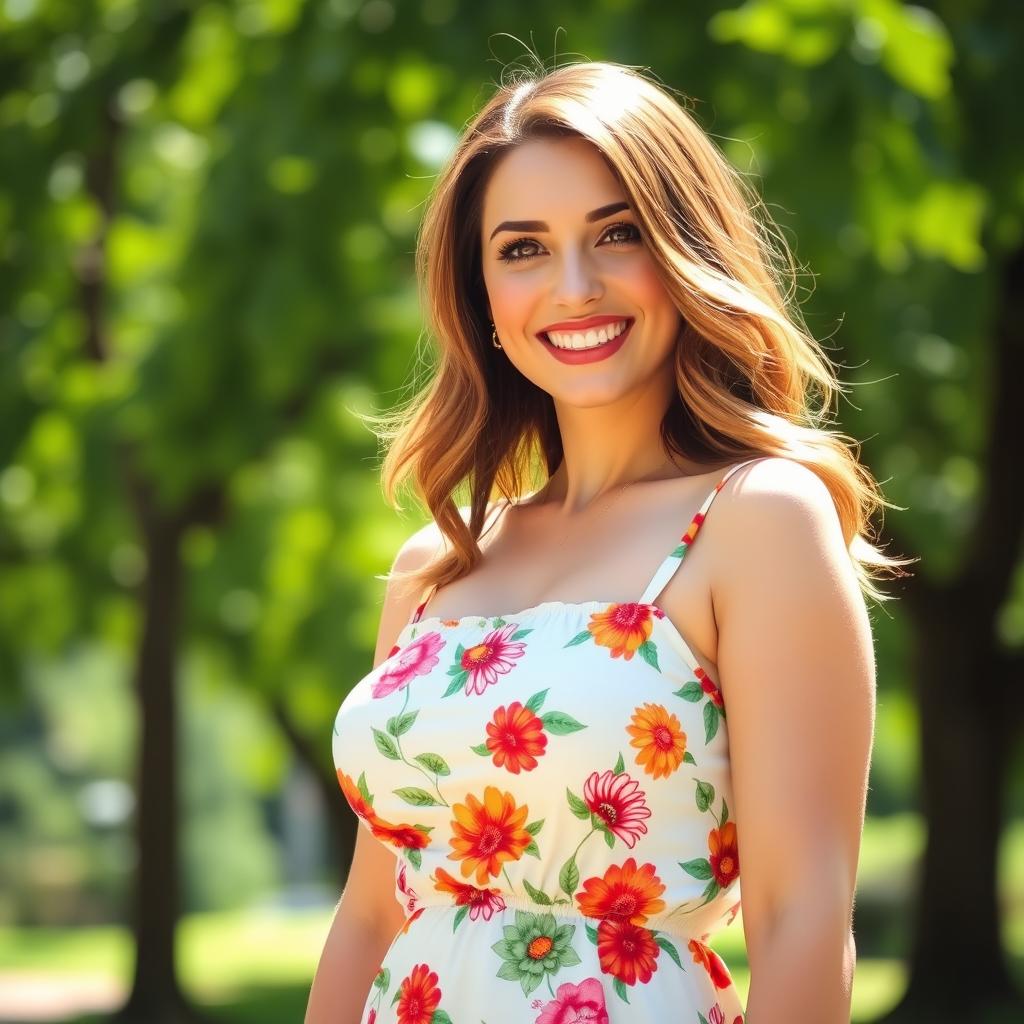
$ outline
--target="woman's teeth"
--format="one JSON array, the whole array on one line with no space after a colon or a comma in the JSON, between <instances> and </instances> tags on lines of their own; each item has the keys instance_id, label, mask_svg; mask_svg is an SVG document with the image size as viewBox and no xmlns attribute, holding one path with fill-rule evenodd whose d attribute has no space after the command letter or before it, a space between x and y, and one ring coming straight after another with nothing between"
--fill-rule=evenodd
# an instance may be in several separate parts
<instances>
[{"instance_id":1,"label":"woman's teeth","mask_svg":"<svg viewBox=\"0 0 1024 1024\"><path fill-rule=\"evenodd\" d=\"M623 332L628 325L628 319L609 324L598 329L580 333L576 333L557 331L547 332L545 337L555 346L564 349L586 349L598 347L612 340Z\"/></svg>"}]
</instances>

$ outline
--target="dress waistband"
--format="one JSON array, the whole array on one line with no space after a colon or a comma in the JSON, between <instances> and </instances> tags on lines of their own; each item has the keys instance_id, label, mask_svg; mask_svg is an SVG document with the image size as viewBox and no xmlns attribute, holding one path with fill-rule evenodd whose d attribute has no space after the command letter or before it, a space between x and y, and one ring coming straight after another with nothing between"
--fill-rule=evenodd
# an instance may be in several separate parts
<instances>
[{"instance_id":1,"label":"dress waistband","mask_svg":"<svg viewBox=\"0 0 1024 1024\"><path fill-rule=\"evenodd\" d=\"M417 898L407 919L407 924L419 911L442 910L455 914L466 911L473 920L493 920L495 916L521 910L536 915L550 914L557 918L566 918L575 923L582 923L592 934L596 932L603 919L584 915L576 908L567 904L540 904L511 893L501 892L491 897L488 902L471 905ZM702 943L706 943L711 933L686 930L683 915L662 914L649 917L639 926L653 933L664 933L685 943L694 938ZM614 922L623 922L621 918L606 918Z\"/></svg>"}]
</instances>

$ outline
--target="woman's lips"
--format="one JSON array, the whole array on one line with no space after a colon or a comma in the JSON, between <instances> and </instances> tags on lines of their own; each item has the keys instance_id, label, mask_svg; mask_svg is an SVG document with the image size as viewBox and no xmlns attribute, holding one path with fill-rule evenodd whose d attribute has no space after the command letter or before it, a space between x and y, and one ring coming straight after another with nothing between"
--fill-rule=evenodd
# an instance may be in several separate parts
<instances>
[{"instance_id":1,"label":"woman's lips","mask_svg":"<svg viewBox=\"0 0 1024 1024\"><path fill-rule=\"evenodd\" d=\"M563 363L575 365L600 361L611 357L620 349L631 332L635 320L629 319L626 328L615 338L610 341L588 349L562 349L552 344L543 333L538 336L545 349L555 358Z\"/></svg>"}]
</instances>

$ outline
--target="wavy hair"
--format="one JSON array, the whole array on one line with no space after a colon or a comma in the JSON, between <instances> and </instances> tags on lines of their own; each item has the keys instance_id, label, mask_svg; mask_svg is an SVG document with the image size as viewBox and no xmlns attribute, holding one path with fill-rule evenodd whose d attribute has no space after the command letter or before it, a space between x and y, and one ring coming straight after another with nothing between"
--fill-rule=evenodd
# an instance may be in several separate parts
<instances>
[{"instance_id":1,"label":"wavy hair","mask_svg":"<svg viewBox=\"0 0 1024 1024\"><path fill-rule=\"evenodd\" d=\"M551 396L528 380L491 344L480 244L482 198L494 166L511 148L538 137L578 136L595 145L626 192L662 279L684 321L675 353L676 394L659 429L666 449L703 464L723 465L759 455L789 457L821 477L833 499L862 591L879 602L891 599L872 582L882 573L906 576L897 566L916 560L887 557L866 533L872 514L886 502L872 474L858 461L859 443L834 429L830 411L841 384L792 300L797 278L792 255L762 201L679 102L637 70L608 62L579 62L544 71L519 71L503 84L468 125L432 189L417 239L416 271L428 332L436 340L438 357L430 380L392 414L370 418L383 425L377 436L388 444L380 472L385 499L397 510L400 487L410 480L447 542L445 551L421 569L389 575L418 586L444 585L468 573L482 556L479 540L494 496L516 500L539 466L550 477L564 456ZM469 486L468 522L454 501L457 491Z\"/></svg>"}]
</instances>

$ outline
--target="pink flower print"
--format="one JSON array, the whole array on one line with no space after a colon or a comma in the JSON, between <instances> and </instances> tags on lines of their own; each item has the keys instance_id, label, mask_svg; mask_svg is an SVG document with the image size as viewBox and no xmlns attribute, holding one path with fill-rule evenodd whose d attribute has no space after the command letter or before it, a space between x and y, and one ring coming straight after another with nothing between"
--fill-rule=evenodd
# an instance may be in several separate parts
<instances>
[{"instance_id":1,"label":"pink flower print","mask_svg":"<svg viewBox=\"0 0 1024 1024\"><path fill-rule=\"evenodd\" d=\"M377 1015L376 1009L371 1008L367 1020L367 1024L375 1024L376 1019Z\"/></svg>"},{"instance_id":2,"label":"pink flower print","mask_svg":"<svg viewBox=\"0 0 1024 1024\"><path fill-rule=\"evenodd\" d=\"M709 1024L725 1024L725 1019L724 1012L716 1001L716 1003L709 1012L708 1017Z\"/></svg>"},{"instance_id":3,"label":"pink flower print","mask_svg":"<svg viewBox=\"0 0 1024 1024\"><path fill-rule=\"evenodd\" d=\"M405 647L393 662L388 663L371 689L373 699L384 697L405 686L416 676L428 674L439 662L438 654L445 644L438 632L429 632L418 637Z\"/></svg>"},{"instance_id":4,"label":"pink flower print","mask_svg":"<svg viewBox=\"0 0 1024 1024\"><path fill-rule=\"evenodd\" d=\"M499 675L508 673L514 666L514 660L520 658L525 650L525 644L521 642L512 642L509 638L519 629L516 623L509 623L504 626L494 630L487 634L480 643L468 648L463 652L460 663L461 668L468 673L465 683L465 694L483 694L487 686L496 683Z\"/></svg>"},{"instance_id":5,"label":"pink flower print","mask_svg":"<svg viewBox=\"0 0 1024 1024\"><path fill-rule=\"evenodd\" d=\"M399 861L400 864L397 877L397 889L406 897L405 904L406 913L411 914L417 909L419 897L415 890L408 886L406 874L406 865L404 861Z\"/></svg>"},{"instance_id":6,"label":"pink flower print","mask_svg":"<svg viewBox=\"0 0 1024 1024\"><path fill-rule=\"evenodd\" d=\"M632 849L641 834L646 834L648 830L643 821L652 815L645 801L645 795L639 788L639 784L624 772L616 774L610 769L599 775L596 771L591 774L584 785L584 799L590 811L603 821L611 832Z\"/></svg>"},{"instance_id":7,"label":"pink flower print","mask_svg":"<svg viewBox=\"0 0 1024 1024\"><path fill-rule=\"evenodd\" d=\"M553 1000L548 1003L536 1019L534 1024L609 1024L609 1018L604 999L603 987L597 978L587 978L577 985L570 982L565 983L559 986Z\"/></svg>"}]
</instances>

